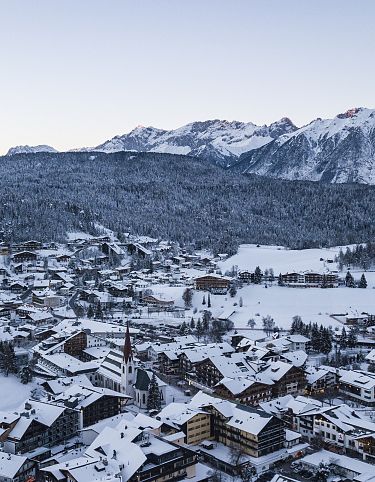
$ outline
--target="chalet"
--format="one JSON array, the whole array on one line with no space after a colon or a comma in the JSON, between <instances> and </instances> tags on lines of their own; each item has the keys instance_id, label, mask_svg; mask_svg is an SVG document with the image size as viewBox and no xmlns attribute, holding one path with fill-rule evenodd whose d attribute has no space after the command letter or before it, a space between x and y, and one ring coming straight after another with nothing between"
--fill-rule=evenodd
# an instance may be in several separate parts
<instances>
[{"instance_id":1,"label":"chalet","mask_svg":"<svg viewBox=\"0 0 375 482\"><path fill-rule=\"evenodd\" d=\"M129 254L136 254L141 257L143 258L147 258L147 259L151 257L152 253L151 251L143 246L139 243L128 243L127 248Z\"/></svg>"},{"instance_id":2,"label":"chalet","mask_svg":"<svg viewBox=\"0 0 375 482\"><path fill-rule=\"evenodd\" d=\"M196 445L203 441L211 438L211 415L202 409L193 408L188 405L177 403L170 403L157 415L157 419L161 421L163 424L161 428L163 433L168 434L182 432L184 435L184 443L191 445Z\"/></svg>"},{"instance_id":3,"label":"chalet","mask_svg":"<svg viewBox=\"0 0 375 482\"><path fill-rule=\"evenodd\" d=\"M31 482L36 481L36 477L37 465L36 461L30 459L24 456L18 455L9 454L2 452L0 455L0 480L6 482L24 482L22 481Z\"/></svg>"},{"instance_id":4,"label":"chalet","mask_svg":"<svg viewBox=\"0 0 375 482\"><path fill-rule=\"evenodd\" d=\"M253 364L251 359L244 353L233 353L227 356L220 355L212 356L200 362L196 363L194 372L189 372L185 374L186 378L192 383L196 382L207 387L213 387L219 383L224 378L229 377L251 375L255 374L257 370L256 364Z\"/></svg>"},{"instance_id":5,"label":"chalet","mask_svg":"<svg viewBox=\"0 0 375 482\"><path fill-rule=\"evenodd\" d=\"M12 259L14 263L21 263L27 261L36 261L38 257L36 253L31 251L21 251L12 255Z\"/></svg>"},{"instance_id":6,"label":"chalet","mask_svg":"<svg viewBox=\"0 0 375 482\"><path fill-rule=\"evenodd\" d=\"M161 373L168 375L176 375L180 373L180 360L178 355L180 351L168 350L167 351L163 351L158 354L158 368Z\"/></svg>"},{"instance_id":7,"label":"chalet","mask_svg":"<svg viewBox=\"0 0 375 482\"><path fill-rule=\"evenodd\" d=\"M36 327L47 326L54 322L54 318L50 312L42 310L36 310L34 311L30 311L23 317Z\"/></svg>"},{"instance_id":8,"label":"chalet","mask_svg":"<svg viewBox=\"0 0 375 482\"><path fill-rule=\"evenodd\" d=\"M270 457L263 457L272 454L273 463L286 456L285 443L285 434L283 422L277 418L262 411L209 396L200 392L192 400L187 406L194 407L211 414L211 436L206 443L200 443L200 452L202 459L214 466L228 473L235 475L241 473L245 464L250 464L258 474L270 469ZM243 455L234 461L229 455L233 449L239 450Z\"/></svg>"},{"instance_id":9,"label":"chalet","mask_svg":"<svg viewBox=\"0 0 375 482\"><path fill-rule=\"evenodd\" d=\"M17 294L21 293L27 289L27 285L25 283L18 281L14 281L16 282L11 283L9 287L10 291Z\"/></svg>"},{"instance_id":10,"label":"chalet","mask_svg":"<svg viewBox=\"0 0 375 482\"><path fill-rule=\"evenodd\" d=\"M281 275L281 278L284 285L289 286L303 286L304 284L304 275L301 273L296 272L292 272L290 273L286 273Z\"/></svg>"},{"instance_id":11,"label":"chalet","mask_svg":"<svg viewBox=\"0 0 375 482\"><path fill-rule=\"evenodd\" d=\"M55 401L73 409L79 410L81 415L80 422L80 429L84 428L96 423L101 420L115 416L123 412L125 406L130 397L115 391L105 388L90 386L86 383L84 387L76 383L76 385L72 385L63 392L55 397Z\"/></svg>"},{"instance_id":12,"label":"chalet","mask_svg":"<svg viewBox=\"0 0 375 482\"><path fill-rule=\"evenodd\" d=\"M81 374L86 374L89 376L95 374L99 367L95 362L83 362L72 356L66 353L59 353L41 355L38 360L38 364L41 369L45 369L47 373L57 376L73 376Z\"/></svg>"},{"instance_id":13,"label":"chalet","mask_svg":"<svg viewBox=\"0 0 375 482\"><path fill-rule=\"evenodd\" d=\"M59 254L61 255L56 255L55 259L61 264L65 265L68 264L71 259L71 255L65 254Z\"/></svg>"},{"instance_id":14,"label":"chalet","mask_svg":"<svg viewBox=\"0 0 375 482\"><path fill-rule=\"evenodd\" d=\"M0 255L3 256L8 256L9 254L10 249L9 245L3 244L5 243L0 243Z\"/></svg>"},{"instance_id":15,"label":"chalet","mask_svg":"<svg viewBox=\"0 0 375 482\"><path fill-rule=\"evenodd\" d=\"M254 283L255 277L255 276L254 272L251 272L247 270L243 270L238 273L238 279L244 282L250 283Z\"/></svg>"},{"instance_id":16,"label":"chalet","mask_svg":"<svg viewBox=\"0 0 375 482\"><path fill-rule=\"evenodd\" d=\"M230 284L230 279L214 274L208 274L194 279L195 289L200 290L205 290L213 292L216 294L225 294L229 288Z\"/></svg>"},{"instance_id":17,"label":"chalet","mask_svg":"<svg viewBox=\"0 0 375 482\"><path fill-rule=\"evenodd\" d=\"M247 377L226 378L222 379L214 388L214 394L222 398L238 402L244 405L258 406L261 403L270 400L272 397L272 390L273 382L255 375Z\"/></svg>"},{"instance_id":18,"label":"chalet","mask_svg":"<svg viewBox=\"0 0 375 482\"><path fill-rule=\"evenodd\" d=\"M62 306L63 301L62 297L57 295L53 290L46 289L42 291L32 291L32 300L33 304L39 307L56 308Z\"/></svg>"},{"instance_id":19,"label":"chalet","mask_svg":"<svg viewBox=\"0 0 375 482\"><path fill-rule=\"evenodd\" d=\"M369 372L365 372L354 370L339 370L339 388L342 393L348 397L365 405L375 406L375 374Z\"/></svg>"},{"instance_id":20,"label":"chalet","mask_svg":"<svg viewBox=\"0 0 375 482\"><path fill-rule=\"evenodd\" d=\"M164 307L171 307L174 305L174 301L171 299L166 299L159 297L155 295L147 295L142 298L142 300L146 305Z\"/></svg>"},{"instance_id":21,"label":"chalet","mask_svg":"<svg viewBox=\"0 0 375 482\"><path fill-rule=\"evenodd\" d=\"M82 330L76 333L75 333L69 337L64 341L64 352L71 356L81 358L85 349L87 348L88 344L88 339L87 341L88 336L85 331Z\"/></svg>"},{"instance_id":22,"label":"chalet","mask_svg":"<svg viewBox=\"0 0 375 482\"><path fill-rule=\"evenodd\" d=\"M42 243L38 241L32 240L30 240L13 246L12 249L14 252L29 251L33 251L40 250L42 247Z\"/></svg>"},{"instance_id":23,"label":"chalet","mask_svg":"<svg viewBox=\"0 0 375 482\"><path fill-rule=\"evenodd\" d=\"M13 454L22 454L33 450L39 447L50 447L62 443L77 433L79 428L79 412L68 407L60 406L53 403L33 400L31 401L26 401L22 411L18 413L19 417L16 423L8 433L4 442L4 451Z\"/></svg>"},{"instance_id":24,"label":"chalet","mask_svg":"<svg viewBox=\"0 0 375 482\"><path fill-rule=\"evenodd\" d=\"M121 257L125 254L122 248L117 244L112 242L113 243L111 243L106 242L101 245L102 252L107 255L110 259L116 257Z\"/></svg>"},{"instance_id":25,"label":"chalet","mask_svg":"<svg viewBox=\"0 0 375 482\"><path fill-rule=\"evenodd\" d=\"M155 435L149 431L139 427L135 422L127 420L120 421L116 427L106 426L86 449L84 454L68 461L62 460L60 464L45 466L42 470L45 482L67 482L78 481L87 482L112 481L119 480L133 482L137 481L158 482L165 480L181 480L206 481L209 477L196 473L196 468L198 456L195 452L184 446L178 445Z\"/></svg>"},{"instance_id":26,"label":"chalet","mask_svg":"<svg viewBox=\"0 0 375 482\"><path fill-rule=\"evenodd\" d=\"M179 360L179 372L182 377L187 376L194 376L196 366L206 360L212 357L232 354L235 350L228 343L224 342L225 343L214 343L202 346L188 347L181 350L177 356Z\"/></svg>"},{"instance_id":27,"label":"chalet","mask_svg":"<svg viewBox=\"0 0 375 482\"><path fill-rule=\"evenodd\" d=\"M14 428L18 421L20 417L21 416L17 413L0 412L0 442L3 442L7 437L11 430Z\"/></svg>"},{"instance_id":28,"label":"chalet","mask_svg":"<svg viewBox=\"0 0 375 482\"><path fill-rule=\"evenodd\" d=\"M338 286L338 274L330 272L324 273L311 272L308 271L304 272L294 272L282 274L281 277L282 282L285 286L294 287L314 287L333 288Z\"/></svg>"},{"instance_id":29,"label":"chalet","mask_svg":"<svg viewBox=\"0 0 375 482\"><path fill-rule=\"evenodd\" d=\"M278 397L286 395L295 395L302 394L306 387L306 375L303 369L281 361L277 361L269 364L262 372L262 376L267 378L273 381L272 393L273 397Z\"/></svg>"}]
</instances>

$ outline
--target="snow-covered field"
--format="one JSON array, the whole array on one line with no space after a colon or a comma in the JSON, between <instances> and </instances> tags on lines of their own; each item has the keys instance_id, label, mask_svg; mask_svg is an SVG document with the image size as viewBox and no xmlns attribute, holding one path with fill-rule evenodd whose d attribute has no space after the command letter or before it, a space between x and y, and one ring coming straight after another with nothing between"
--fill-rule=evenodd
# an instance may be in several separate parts
<instances>
[{"instance_id":1,"label":"snow-covered field","mask_svg":"<svg viewBox=\"0 0 375 482\"><path fill-rule=\"evenodd\" d=\"M211 295L211 310L213 316L228 315L234 323L236 328L246 327L249 319L254 318L256 322L255 328L262 328L262 317L270 314L274 319L278 327L289 329L293 315L300 315L305 322L317 322L326 326L342 326L339 321L332 318L331 314L360 313L364 311L371 313L375 313L375 293L370 286L366 289L340 287L331 289L311 288L296 288L280 287L275 284L267 288L263 285L250 285L240 288L233 299L229 295ZM185 287L171 287L164 285L158 285L157 289L153 289L154 293L164 294L166 298L174 299L177 306L184 306L181 296ZM207 303L207 293L194 290L193 301L193 308L185 313L189 321L192 316L196 319L201 316L200 311L208 309L207 304L202 304L204 294ZM240 298L242 299L244 305L240 308ZM196 308L197 312L192 311Z\"/></svg>"},{"instance_id":2,"label":"snow-covered field","mask_svg":"<svg viewBox=\"0 0 375 482\"><path fill-rule=\"evenodd\" d=\"M223 272L231 270L233 266L238 266L238 269L254 271L255 267L259 266L263 271L272 267L276 275L280 273L308 270L316 270L321 271L325 269L337 269L336 263L328 263L327 260L334 260L335 256L339 253L340 247L316 249L292 250L278 246L264 246L256 247L256 245L249 244L240 246L237 254L220 263L219 266ZM322 257L323 261L319 261Z\"/></svg>"},{"instance_id":3,"label":"snow-covered field","mask_svg":"<svg viewBox=\"0 0 375 482\"><path fill-rule=\"evenodd\" d=\"M228 314L231 310L235 312L230 318L234 323L236 328L246 327L248 319L254 318L256 322L256 328L262 328L262 316L271 315L280 328L289 328L293 315L300 315L305 322L317 322L327 326L341 326L339 322L329 316L332 314L367 311L373 313L375 309L375 293L371 290L344 288L329 289L313 288L293 288L274 286L266 288L262 285L248 285L238 291L237 295L233 298L217 295L211 296L212 310L214 315L219 315L220 310ZM201 309L201 294L195 294L193 301L194 305L197 301ZM240 296L243 301L243 306L239 307Z\"/></svg>"},{"instance_id":4,"label":"snow-covered field","mask_svg":"<svg viewBox=\"0 0 375 482\"><path fill-rule=\"evenodd\" d=\"M276 282L267 288L263 285L246 285L238 291L236 296L232 298L228 295L211 295L211 306L210 310L214 316L229 316L234 323L236 328L246 327L249 319L253 317L256 321L256 328L262 328L262 317L270 314L274 319L277 326L283 329L289 329L293 315L300 315L305 322L317 322L326 326L339 327L343 325L329 315L336 314L370 312L375 313L375 272L365 272L369 288L365 289L340 287L331 289L311 288L297 288L279 287ZM327 259L334 259L335 255L339 253L340 247L324 249L291 250L275 246L262 246L258 248L254 245L241 245L237 254L218 264L223 272L230 270L235 264L240 269L248 269L252 271L258 264L262 270L272 267L276 276L281 272L312 270L337 269L336 263L327 263ZM165 285L156 285L152 287L154 293L174 300L177 306L184 306L182 298L184 287L172 287ZM193 300L193 308L185 314L189 320L193 315L196 320L200 315L200 311L209 308L202 304L203 292L194 291ZM358 270L351 270L356 281L360 278L362 271ZM190 276L200 276L205 273L191 271ZM244 305L239 307L241 297ZM204 294L207 302L207 293ZM198 311L193 313L194 308Z\"/></svg>"},{"instance_id":5,"label":"snow-covered field","mask_svg":"<svg viewBox=\"0 0 375 482\"><path fill-rule=\"evenodd\" d=\"M0 388L1 392L0 399L0 411L15 410L22 405L25 400L29 397L32 390L37 387L37 383L33 382L25 385L21 383L19 379L12 375L5 377L4 375L0 375Z\"/></svg>"}]
</instances>

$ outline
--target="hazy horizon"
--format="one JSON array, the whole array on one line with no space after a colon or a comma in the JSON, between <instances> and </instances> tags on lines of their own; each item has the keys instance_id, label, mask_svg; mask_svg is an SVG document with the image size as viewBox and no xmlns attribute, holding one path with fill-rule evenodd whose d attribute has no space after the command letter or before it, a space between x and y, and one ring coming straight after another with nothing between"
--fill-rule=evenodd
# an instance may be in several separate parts
<instances>
[{"instance_id":1,"label":"hazy horizon","mask_svg":"<svg viewBox=\"0 0 375 482\"><path fill-rule=\"evenodd\" d=\"M116 0L105 2L94 0L51 2L47 0L0 0L2 27L0 34L0 56L3 67L1 82L1 120L0 153L5 153L12 146L47 144L61 150L97 145L114 136L123 134L141 125L170 130L197 120L219 119L268 124L287 116L299 127L318 117L330 118L353 107L370 107L375 106L372 81L375 68L371 60L375 37L372 22L375 12L375 2L363 0L360 4L346 0L303 2L295 0L235 0L231 2L220 0L173 2L166 0L135 2Z\"/></svg>"}]
</instances>

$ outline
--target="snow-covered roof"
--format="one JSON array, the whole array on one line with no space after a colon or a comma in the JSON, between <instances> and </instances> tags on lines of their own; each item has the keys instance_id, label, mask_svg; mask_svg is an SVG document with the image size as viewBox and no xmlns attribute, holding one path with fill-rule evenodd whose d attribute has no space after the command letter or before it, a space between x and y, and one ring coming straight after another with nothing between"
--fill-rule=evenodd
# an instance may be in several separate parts
<instances>
[{"instance_id":1,"label":"snow-covered roof","mask_svg":"<svg viewBox=\"0 0 375 482\"><path fill-rule=\"evenodd\" d=\"M27 457L2 452L0 455L0 477L3 478L13 479L24 464L27 460Z\"/></svg>"},{"instance_id":2,"label":"snow-covered roof","mask_svg":"<svg viewBox=\"0 0 375 482\"><path fill-rule=\"evenodd\" d=\"M296 350L298 351L291 352L287 352L282 354L282 358L289 362L296 367L302 367L305 363L307 361L308 355L302 350Z\"/></svg>"},{"instance_id":3,"label":"snow-covered roof","mask_svg":"<svg viewBox=\"0 0 375 482\"><path fill-rule=\"evenodd\" d=\"M181 403L174 402L169 404L160 411L158 415L163 422L176 424L177 426L181 426L192 418L199 414L207 413L196 408L192 408L185 404Z\"/></svg>"},{"instance_id":4,"label":"snow-covered roof","mask_svg":"<svg viewBox=\"0 0 375 482\"><path fill-rule=\"evenodd\" d=\"M350 471L355 472L359 475L360 474L367 474L372 476L374 470L373 465L354 458L343 455L342 454L338 455L326 450L321 450L321 451L308 455L302 458L301 462L317 467L322 463L329 465L331 464Z\"/></svg>"}]
</instances>

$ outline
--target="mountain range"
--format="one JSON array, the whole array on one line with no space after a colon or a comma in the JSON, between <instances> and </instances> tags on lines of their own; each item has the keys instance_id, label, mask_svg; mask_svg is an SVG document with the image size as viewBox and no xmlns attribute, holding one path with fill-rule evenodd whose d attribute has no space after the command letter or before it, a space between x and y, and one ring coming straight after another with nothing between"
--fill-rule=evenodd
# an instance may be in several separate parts
<instances>
[{"instance_id":1,"label":"mountain range","mask_svg":"<svg viewBox=\"0 0 375 482\"><path fill-rule=\"evenodd\" d=\"M191 123L177 129L168 131L151 127L139 126L127 134L116 136L95 147L78 149L85 152L97 151L107 153L126 151L167 153L193 156L228 169L247 174L255 174L282 179L320 181L332 183L342 183L351 182L375 184L375 110L364 108L353 108L331 119L316 119L305 126L298 128L286 117L269 125L259 126L238 121L212 120ZM54 148L47 146L18 146L9 150L7 155L40 152L57 152Z\"/></svg>"}]
</instances>

